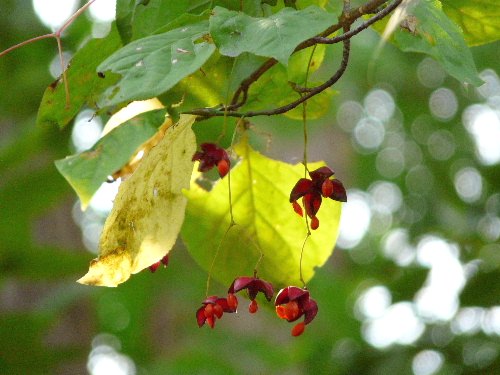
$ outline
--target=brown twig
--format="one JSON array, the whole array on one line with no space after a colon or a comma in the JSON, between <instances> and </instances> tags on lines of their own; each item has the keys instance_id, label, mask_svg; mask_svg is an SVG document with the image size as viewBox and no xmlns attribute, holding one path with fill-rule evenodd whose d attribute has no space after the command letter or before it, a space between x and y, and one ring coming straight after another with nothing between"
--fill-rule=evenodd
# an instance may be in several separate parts
<instances>
[{"instance_id":1,"label":"brown twig","mask_svg":"<svg viewBox=\"0 0 500 375\"><path fill-rule=\"evenodd\" d=\"M17 44L8 48L0 53L0 58L17 49L31 43L41 40L51 38L55 38L57 43L58 51L64 85L66 98L66 108L70 107L70 96L69 87L66 74L64 57L63 52L61 36L64 31L73 23L76 18L80 16L83 12L87 10L90 5L97 0L90 0L84 5L75 12L59 29L52 33L47 34L35 37Z\"/></svg>"},{"instance_id":2,"label":"brown twig","mask_svg":"<svg viewBox=\"0 0 500 375\"><path fill-rule=\"evenodd\" d=\"M334 84L339 80L346 70L348 62L350 50L350 38L343 41L344 46L343 49L343 55L340 67L331 78L322 84L313 88L307 93L296 100L284 106L268 110L243 112L236 112L215 108L202 108L184 112L186 114L196 115L208 118L209 117L219 116L242 117L268 116L286 113L312 97L318 94Z\"/></svg>"},{"instance_id":3,"label":"brown twig","mask_svg":"<svg viewBox=\"0 0 500 375\"><path fill-rule=\"evenodd\" d=\"M244 117L251 117L264 115L268 116L285 113L331 86L338 81L345 71L349 57L350 45L349 40L355 35L364 30L374 23L391 13L403 0L394 0L391 4L380 10L371 18L352 30L349 30L350 26L359 18L364 15L373 13L390 0L371 0L361 6L351 10L345 7L340 18L340 22L331 26L318 36L308 39L297 46L293 53L317 44L332 44L344 42L343 57L340 68L337 71L330 79L321 85L311 88L304 89L296 85L297 92L305 93L301 98L284 106L269 110L242 112L237 112L247 101L249 88L254 83L278 62L273 57L264 63L247 78L243 80L234 94L230 104L226 107L210 108L200 108L185 112L187 114L192 114L201 116L205 118L217 116ZM329 39L327 36L337 31L342 28L344 29L344 34Z\"/></svg>"}]
</instances>

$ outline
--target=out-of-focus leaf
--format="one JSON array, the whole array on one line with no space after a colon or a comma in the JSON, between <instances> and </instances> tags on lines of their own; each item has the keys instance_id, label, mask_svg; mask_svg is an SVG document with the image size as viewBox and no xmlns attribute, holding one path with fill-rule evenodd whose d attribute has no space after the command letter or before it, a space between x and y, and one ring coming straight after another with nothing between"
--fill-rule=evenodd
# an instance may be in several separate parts
<instances>
[{"instance_id":1,"label":"out-of-focus leaf","mask_svg":"<svg viewBox=\"0 0 500 375\"><path fill-rule=\"evenodd\" d=\"M133 42L119 50L99 65L98 70L103 71L111 71L122 75L121 79L113 86L108 88L99 102L101 107L113 105L127 101L148 99L159 95L171 88L182 79L200 68L215 50L215 45L199 39L208 33L208 22L200 22L164 33L147 37Z\"/></svg>"},{"instance_id":2,"label":"out-of-focus leaf","mask_svg":"<svg viewBox=\"0 0 500 375\"><path fill-rule=\"evenodd\" d=\"M496 0L441 0L444 12L461 27L467 44L471 46L479 45L496 41L500 39L500 1Z\"/></svg>"},{"instance_id":3,"label":"out-of-focus leaf","mask_svg":"<svg viewBox=\"0 0 500 375\"><path fill-rule=\"evenodd\" d=\"M127 44L131 40L132 36L132 22L134 18L135 10L136 6L136 0L117 0L116 5L116 23L118 31L122 40L123 44Z\"/></svg>"},{"instance_id":4,"label":"out-of-focus leaf","mask_svg":"<svg viewBox=\"0 0 500 375\"><path fill-rule=\"evenodd\" d=\"M169 252L175 242L183 222L187 200L181 189L188 188L193 167L192 157L196 148L195 136L191 129L196 116L181 116L180 121L168 129L164 137L156 147L147 155L133 175L121 185L112 210L105 223L99 246L99 257L91 262L88 273L77 281L83 284L113 287L127 280L131 274L136 273L156 262Z\"/></svg>"},{"instance_id":5,"label":"out-of-focus leaf","mask_svg":"<svg viewBox=\"0 0 500 375\"><path fill-rule=\"evenodd\" d=\"M474 306L493 307L498 305L498 301L500 294L500 271L498 268L489 272L479 272L468 281L460 296L461 305L466 306Z\"/></svg>"},{"instance_id":6,"label":"out-of-focus leaf","mask_svg":"<svg viewBox=\"0 0 500 375\"><path fill-rule=\"evenodd\" d=\"M170 119L165 119L166 109L161 109L147 112L137 116L112 130L97 142L91 149L62 159L55 162L56 167L76 192L81 202L82 209L86 208L92 197L107 177L124 165L139 147L156 133L161 125L170 123Z\"/></svg>"},{"instance_id":7,"label":"out-of-focus leaf","mask_svg":"<svg viewBox=\"0 0 500 375\"><path fill-rule=\"evenodd\" d=\"M62 80L56 81L45 90L39 109L37 119L37 125L42 126L46 125L57 126L61 128L68 124L79 111L81 107L86 104L95 109L95 104L98 98L97 95L107 87L115 83L117 77L113 75L106 75L103 77L97 74L97 66L121 46L120 39L117 30L113 27L109 35L102 39L94 39L90 41L82 48L78 51L72 59L67 69L67 77L70 93L70 106L66 109L66 96L64 86Z\"/></svg>"},{"instance_id":8,"label":"out-of-focus leaf","mask_svg":"<svg viewBox=\"0 0 500 375\"><path fill-rule=\"evenodd\" d=\"M254 18L240 12L232 11L216 6L210 19L210 33L219 49L221 54L228 56L235 57L244 52L249 52L260 56L273 57L286 66L290 56L299 43L318 34L337 21L336 16L317 7L313 6L299 11L290 8L286 8L266 18Z\"/></svg>"},{"instance_id":9,"label":"out-of-focus leaf","mask_svg":"<svg viewBox=\"0 0 500 375\"><path fill-rule=\"evenodd\" d=\"M394 33L394 41L403 51L424 53L433 57L441 63L446 71L461 82L465 82L470 83L476 86L480 86L483 82L479 77L471 53L464 40L461 31L446 15L441 8L441 4L435 0L421 0L411 12L417 18L415 34L403 30L399 30Z\"/></svg>"},{"instance_id":10,"label":"out-of-focus leaf","mask_svg":"<svg viewBox=\"0 0 500 375\"><path fill-rule=\"evenodd\" d=\"M157 34L159 29L188 13L195 7L194 1L183 1L161 0L150 0L150 1L137 4L135 9L133 22L131 26L132 32L132 40L140 39L153 34ZM208 7L208 2L205 6Z\"/></svg>"},{"instance_id":11,"label":"out-of-focus leaf","mask_svg":"<svg viewBox=\"0 0 500 375\"><path fill-rule=\"evenodd\" d=\"M264 257L258 268L258 273L262 278L273 282L276 286L291 285L300 285L299 270L299 261L302 244L306 234L305 221L292 210L288 195L298 179L304 176L304 166L299 164L293 166L288 164L270 159L255 151L244 140L234 148L242 160L231 171L232 206L236 225L223 236L230 224L230 216L228 200L228 178L219 181L209 193L194 183L186 194L189 199L186 220L182 230L182 237L191 255L204 269L209 270L218 248L218 255L211 275L228 285L237 275L251 275L262 250ZM341 209L340 203L325 198L318 214L320 225L319 229L313 232L305 247L303 262L303 276L306 281L312 278L315 268L323 265L333 251L337 236ZM318 168L322 163L309 164L310 169Z\"/></svg>"}]
</instances>

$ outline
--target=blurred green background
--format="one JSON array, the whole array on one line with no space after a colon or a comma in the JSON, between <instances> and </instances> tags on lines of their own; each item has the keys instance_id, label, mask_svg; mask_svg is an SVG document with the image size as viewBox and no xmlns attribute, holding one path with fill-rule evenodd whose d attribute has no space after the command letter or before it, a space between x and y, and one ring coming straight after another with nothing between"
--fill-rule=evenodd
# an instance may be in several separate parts
<instances>
[{"instance_id":1,"label":"blurred green background","mask_svg":"<svg viewBox=\"0 0 500 375\"><path fill-rule=\"evenodd\" d=\"M269 308L249 317L244 307L238 314L224 316L215 329L198 328L194 315L205 292L206 273L193 262L180 242L173 251L169 267L152 274L144 271L116 289L81 286L74 281L87 271L108 206L96 203L82 214L74 194L52 163L94 140L100 129L99 119L80 116L74 129L61 130L34 126L38 104L45 88L58 74L55 40L46 40L27 46L0 59L0 374L416 374L500 374L500 42L472 49L484 85L478 89L463 85L446 75L437 63L421 54L403 54L391 45L384 46L378 57L373 54L379 38L369 29L353 39L352 59L347 72L337 86L331 111L324 119L310 122L310 160L325 159L348 189L349 202L344 207L341 235L335 253L308 286L318 303L320 313L301 338L290 337L291 325L279 320ZM47 10L51 1L3 0L0 6L0 50L50 30L35 13L34 3ZM297 162L302 157L301 123L284 118L254 119L254 142L271 157ZM96 36L105 33L111 1L100 1L101 5L77 20L63 39L67 54L76 51L91 33ZM336 69L336 49L330 55L332 70ZM73 1L62 1L58 10L72 6ZM328 76L328 65L320 75Z\"/></svg>"}]
</instances>

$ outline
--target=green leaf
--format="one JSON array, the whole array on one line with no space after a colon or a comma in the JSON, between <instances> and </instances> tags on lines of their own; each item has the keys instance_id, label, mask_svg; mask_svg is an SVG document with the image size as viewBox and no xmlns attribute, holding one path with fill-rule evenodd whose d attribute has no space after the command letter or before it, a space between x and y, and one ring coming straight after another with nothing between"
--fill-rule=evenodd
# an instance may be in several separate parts
<instances>
[{"instance_id":1,"label":"green leaf","mask_svg":"<svg viewBox=\"0 0 500 375\"><path fill-rule=\"evenodd\" d=\"M132 40L137 40L156 33L156 31L165 25L175 20L189 10L190 6L190 1L151 0L146 3L143 1L135 6L133 19L129 27Z\"/></svg>"},{"instance_id":2,"label":"green leaf","mask_svg":"<svg viewBox=\"0 0 500 375\"><path fill-rule=\"evenodd\" d=\"M306 233L305 220L296 214L289 203L289 193L299 178L304 177L304 167L300 163L294 166L270 159L251 149L247 142L244 140L234 148L242 160L230 171L233 214L236 224L224 235L230 224L230 217L228 199L228 178L220 179L209 193L194 183L186 194L189 199L186 214L186 218L182 231L182 238L193 258L206 270L210 270L212 262L217 251L218 255L212 271L212 276L227 285L237 276L252 275L262 249L264 256L258 268L259 276L272 282L277 286L292 285L301 285L299 277L299 258ZM307 241L304 252L303 265L303 276L306 281L311 279L316 268L324 264L333 251L338 233L341 208L340 203L325 198L318 214L320 226ZM315 169L324 163L312 163L309 168Z\"/></svg>"},{"instance_id":3,"label":"green leaf","mask_svg":"<svg viewBox=\"0 0 500 375\"><path fill-rule=\"evenodd\" d=\"M161 34L151 36L132 42L112 55L97 68L102 71L110 70L123 75L117 84L107 90L99 103L101 107L113 105L127 101L148 99L159 95L170 89L183 78L198 70L214 51L215 45L198 40L208 33L208 22L205 21Z\"/></svg>"},{"instance_id":4,"label":"green leaf","mask_svg":"<svg viewBox=\"0 0 500 375\"><path fill-rule=\"evenodd\" d=\"M305 76L297 69L288 70L282 65L276 64L261 79L251 86L245 110L255 110L270 109L270 104L265 103L272 103L272 107L281 107L299 99L299 94L292 89L292 84L284 83L289 81L288 77L292 76L298 81L299 85L303 85ZM325 115L330 109L332 102L333 90L328 89L314 96L307 101L307 117L310 119L318 119ZM300 105L294 109L283 114L291 119L302 119L302 106ZM311 82L309 79L308 87L315 87L323 82ZM305 62L306 67L308 62Z\"/></svg>"},{"instance_id":5,"label":"green leaf","mask_svg":"<svg viewBox=\"0 0 500 375\"><path fill-rule=\"evenodd\" d=\"M461 31L445 14L441 9L441 5L438 1L432 0L422 0L412 11L413 15L417 18L416 30L415 34L402 30L395 31L394 38L395 42L403 51L424 53L433 57L441 63L446 71L461 82L465 82L470 83L476 86L480 86L483 82L479 77L471 53L464 40Z\"/></svg>"},{"instance_id":6,"label":"green leaf","mask_svg":"<svg viewBox=\"0 0 500 375\"><path fill-rule=\"evenodd\" d=\"M76 192L81 201L82 209L86 208L92 197L107 177L127 163L136 150L145 142L156 133L158 129L165 121L166 110L162 109L144 113L137 116L112 130L102 138L90 149L84 152L70 156L55 162L57 168Z\"/></svg>"},{"instance_id":7,"label":"green leaf","mask_svg":"<svg viewBox=\"0 0 500 375\"><path fill-rule=\"evenodd\" d=\"M327 46L319 44L314 47L307 48L297 52L291 56L287 69L288 81L290 81L300 85L304 85L307 72L309 72L309 81L311 78L311 74L318 70L323 62ZM314 52L311 59L311 53ZM309 70L307 69L309 64Z\"/></svg>"},{"instance_id":8,"label":"green leaf","mask_svg":"<svg viewBox=\"0 0 500 375\"><path fill-rule=\"evenodd\" d=\"M465 39L468 45L473 46L494 42L500 39L500 1L496 0L441 0L444 12L456 23L460 26L464 34Z\"/></svg>"},{"instance_id":9,"label":"green leaf","mask_svg":"<svg viewBox=\"0 0 500 375\"><path fill-rule=\"evenodd\" d=\"M136 5L136 0L117 0L116 5L116 23L118 31L122 40L123 44L127 44L131 40L132 36L132 24L134 17Z\"/></svg>"},{"instance_id":10,"label":"green leaf","mask_svg":"<svg viewBox=\"0 0 500 375\"><path fill-rule=\"evenodd\" d=\"M284 65L287 65L290 56L299 43L318 34L337 21L337 17L317 7L313 6L298 11L290 8L285 8L267 18L254 18L240 12L232 11L216 6L210 19L210 32L222 55L235 57L246 51L261 56L274 58Z\"/></svg>"},{"instance_id":11,"label":"green leaf","mask_svg":"<svg viewBox=\"0 0 500 375\"><path fill-rule=\"evenodd\" d=\"M68 124L79 111L84 104L86 104L95 109L96 95L107 87L115 83L117 77L112 75L107 75L103 78L99 77L97 73L97 67L101 62L115 51L121 47L120 38L116 29L113 27L110 33L106 38L100 39L92 39L82 48L78 51L72 59L67 69L67 79L69 84L70 96L70 107L66 108L66 96L64 86L62 80L57 81L46 89L39 108L37 119L37 125L42 126L57 126L61 128Z\"/></svg>"},{"instance_id":12,"label":"green leaf","mask_svg":"<svg viewBox=\"0 0 500 375\"><path fill-rule=\"evenodd\" d=\"M193 167L192 156L196 149L196 139L191 127L196 117L183 115L177 124L168 128L164 137L147 155L132 176L121 184L112 210L105 223L99 245L99 257L91 262L88 273L77 282L84 284L114 287L127 280L131 274L139 272L158 261L169 252L176 240L183 222L187 200L181 190L188 188Z\"/></svg>"}]
</instances>

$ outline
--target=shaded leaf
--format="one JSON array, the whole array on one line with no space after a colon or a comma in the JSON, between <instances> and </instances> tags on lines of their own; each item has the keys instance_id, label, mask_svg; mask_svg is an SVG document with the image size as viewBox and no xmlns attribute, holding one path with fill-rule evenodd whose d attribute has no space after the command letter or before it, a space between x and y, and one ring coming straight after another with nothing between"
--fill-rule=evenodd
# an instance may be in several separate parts
<instances>
[{"instance_id":1,"label":"shaded leaf","mask_svg":"<svg viewBox=\"0 0 500 375\"><path fill-rule=\"evenodd\" d=\"M70 106L66 109L66 96L64 86L62 80L57 81L46 89L39 108L37 119L37 125L42 126L57 126L61 128L68 124L80 110L85 103L93 109L98 98L97 95L105 89L116 82L117 77L110 74L100 78L97 73L97 66L121 46L120 38L116 29L114 26L107 37L102 39L93 39L77 52L71 61L67 69L67 77L69 85L70 95Z\"/></svg>"},{"instance_id":2,"label":"shaded leaf","mask_svg":"<svg viewBox=\"0 0 500 375\"><path fill-rule=\"evenodd\" d=\"M461 31L445 14L442 10L440 2L433 0L424 0L419 2L412 12L417 19L415 35L407 31L399 30L394 33L394 41L404 52L416 52L428 54L440 62L447 73L454 77L460 81L470 83L476 86L480 86L483 82L479 77L473 60L472 55L463 38Z\"/></svg>"},{"instance_id":3,"label":"shaded leaf","mask_svg":"<svg viewBox=\"0 0 500 375\"><path fill-rule=\"evenodd\" d=\"M126 101L147 99L157 96L170 89L183 78L198 70L212 54L215 49L215 45L198 40L208 33L208 22L202 22L160 34L151 36L132 42L109 57L97 68L101 71L110 70L122 76L118 83L107 90L99 103L101 107L113 105Z\"/></svg>"},{"instance_id":4,"label":"shaded leaf","mask_svg":"<svg viewBox=\"0 0 500 375\"><path fill-rule=\"evenodd\" d=\"M136 5L136 0L116 0L116 23L118 31L122 40L123 44L127 44L131 40L132 36L132 24L134 17Z\"/></svg>"},{"instance_id":5,"label":"shaded leaf","mask_svg":"<svg viewBox=\"0 0 500 375\"><path fill-rule=\"evenodd\" d=\"M313 6L298 11L290 8L285 8L267 18L254 18L240 12L232 11L219 7L214 8L212 17L210 19L210 32L222 55L235 57L244 52L249 52L260 56L273 57L286 66L290 56L299 43L318 34L337 21L337 17L317 7Z\"/></svg>"},{"instance_id":6,"label":"shaded leaf","mask_svg":"<svg viewBox=\"0 0 500 375\"><path fill-rule=\"evenodd\" d=\"M460 26L464 34L464 38L469 46L479 45L496 41L500 39L500 2L497 0L441 0L444 12L456 23Z\"/></svg>"},{"instance_id":7,"label":"shaded leaf","mask_svg":"<svg viewBox=\"0 0 500 375\"><path fill-rule=\"evenodd\" d=\"M97 142L91 149L62 159L55 162L56 167L76 192L81 202L82 209L86 208L92 197L109 175L123 166L140 146L156 133L162 124L169 123L170 119L165 120L166 110L162 109L148 112L137 116L112 130Z\"/></svg>"},{"instance_id":8,"label":"shaded leaf","mask_svg":"<svg viewBox=\"0 0 500 375\"><path fill-rule=\"evenodd\" d=\"M295 214L289 200L289 194L298 179L304 176L304 165L291 165L270 159L251 149L247 142L244 140L234 148L242 160L231 170L231 186L234 218L237 224L224 235L230 223L230 217L228 199L228 178L220 180L209 193L194 183L186 194L189 199L185 221L182 231L183 240L192 256L204 269L209 270L218 247L220 246L212 276L228 285L237 275L251 275L262 250L264 257L258 268L259 276L278 285L300 284L299 275L299 261L302 244L306 234L304 219ZM303 266L303 274L306 281L312 278L315 268L323 265L333 251L337 236L341 207L340 203L325 199L318 215L321 225L308 240L304 253ZM312 169L319 167L323 163L313 163L308 167Z\"/></svg>"},{"instance_id":9,"label":"shaded leaf","mask_svg":"<svg viewBox=\"0 0 500 375\"><path fill-rule=\"evenodd\" d=\"M270 109L271 107L278 107L286 105L300 98L299 94L293 88L293 83L287 83L289 73L284 66L277 64L272 68L250 88L248 100L245 106L245 110L255 110ZM307 117L310 119L317 119L326 114L330 109L332 102L333 91L328 89L314 96L307 101ZM301 105L287 112L283 115L293 119L302 119L302 106ZM293 74L298 81L303 84L305 76L294 70ZM323 82L312 82L309 80L308 87L313 87Z\"/></svg>"},{"instance_id":10,"label":"shaded leaf","mask_svg":"<svg viewBox=\"0 0 500 375\"><path fill-rule=\"evenodd\" d=\"M180 122L168 129L163 139L145 158L131 177L121 184L112 210L105 223L99 246L99 257L91 262L88 273L77 281L83 284L105 286L115 286L127 280L131 274L136 273L156 262L169 252L175 242L183 222L187 200L181 190L188 187L193 167L192 157L196 148L195 136L191 129L195 116L181 116Z\"/></svg>"}]
</instances>

